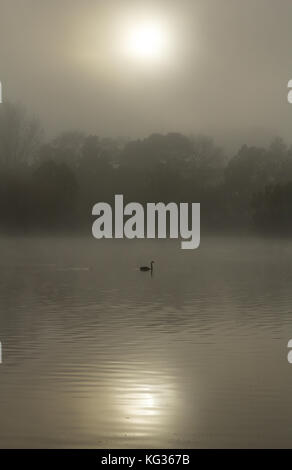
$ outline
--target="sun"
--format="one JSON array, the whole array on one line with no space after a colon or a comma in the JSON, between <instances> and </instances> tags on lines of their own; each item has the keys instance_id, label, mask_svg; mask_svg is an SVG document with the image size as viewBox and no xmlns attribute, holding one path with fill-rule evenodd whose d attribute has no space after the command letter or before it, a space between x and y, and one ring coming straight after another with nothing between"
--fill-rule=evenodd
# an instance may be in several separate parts
<instances>
[{"instance_id":1,"label":"sun","mask_svg":"<svg viewBox=\"0 0 292 470\"><path fill-rule=\"evenodd\" d=\"M168 37L167 32L162 23L148 20L149 21L138 22L129 26L127 29L125 41L125 51L127 55L135 59L143 61L153 61L163 59L167 53L168 43Z\"/></svg>"}]
</instances>

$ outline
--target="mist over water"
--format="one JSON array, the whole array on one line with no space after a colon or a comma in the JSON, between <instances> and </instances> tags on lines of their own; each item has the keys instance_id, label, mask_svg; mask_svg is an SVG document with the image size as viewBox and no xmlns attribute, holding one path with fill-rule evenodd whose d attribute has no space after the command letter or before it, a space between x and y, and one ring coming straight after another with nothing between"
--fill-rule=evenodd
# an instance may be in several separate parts
<instances>
[{"instance_id":1,"label":"mist over water","mask_svg":"<svg viewBox=\"0 0 292 470\"><path fill-rule=\"evenodd\" d=\"M199 250L185 252L179 249L176 241L97 241L85 238L1 238L0 303L0 337L3 347L3 362L0 377L0 447L89 447L100 448L159 447L182 448L205 447L282 447L291 445L291 411L292 370L287 361L287 344L292 332L291 308L292 244L290 240L204 236ZM139 272L139 266L152 259L156 261L153 275Z\"/></svg>"}]
</instances>

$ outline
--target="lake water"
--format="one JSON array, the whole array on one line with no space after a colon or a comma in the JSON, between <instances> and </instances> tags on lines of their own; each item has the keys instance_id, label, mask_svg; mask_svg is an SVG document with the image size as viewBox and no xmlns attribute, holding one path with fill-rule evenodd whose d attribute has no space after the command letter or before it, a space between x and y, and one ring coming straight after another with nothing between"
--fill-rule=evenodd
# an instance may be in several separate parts
<instances>
[{"instance_id":1,"label":"lake water","mask_svg":"<svg viewBox=\"0 0 292 470\"><path fill-rule=\"evenodd\" d=\"M182 251L178 241L99 241L82 238L1 239L0 306L0 339L3 351L3 362L0 367L0 447L43 448L68 447L121 448L292 447L292 367L287 360L287 344L292 335L292 241L253 238L203 236L200 248L194 251ZM156 261L153 277L138 270L139 265L149 263L152 259Z\"/></svg>"}]
</instances>

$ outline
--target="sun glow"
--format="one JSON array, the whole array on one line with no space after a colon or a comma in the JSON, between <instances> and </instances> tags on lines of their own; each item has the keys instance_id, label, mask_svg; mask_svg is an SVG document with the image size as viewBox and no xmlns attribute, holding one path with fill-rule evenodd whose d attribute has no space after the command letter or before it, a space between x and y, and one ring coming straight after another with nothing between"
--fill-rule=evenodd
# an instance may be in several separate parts
<instances>
[{"instance_id":1,"label":"sun glow","mask_svg":"<svg viewBox=\"0 0 292 470\"><path fill-rule=\"evenodd\" d=\"M161 59L167 54L168 46L168 35L166 29L163 24L156 21L148 21L136 22L128 26L125 36L125 52L132 58L144 61L153 61Z\"/></svg>"}]
</instances>

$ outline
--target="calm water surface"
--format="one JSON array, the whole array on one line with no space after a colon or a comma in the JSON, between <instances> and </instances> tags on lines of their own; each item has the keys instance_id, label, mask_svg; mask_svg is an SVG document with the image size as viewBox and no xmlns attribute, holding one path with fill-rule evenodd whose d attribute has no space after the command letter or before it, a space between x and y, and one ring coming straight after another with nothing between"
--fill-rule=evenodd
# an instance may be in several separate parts
<instances>
[{"instance_id":1,"label":"calm water surface","mask_svg":"<svg viewBox=\"0 0 292 470\"><path fill-rule=\"evenodd\" d=\"M287 344L292 335L292 241L268 240L257 238L203 237L201 247L194 251L182 251L177 241L101 241L73 238L2 239L0 265L0 339L3 349L3 363L0 367L0 447L93 447L97 448L160 447L180 448L213 447L292 447L292 369L287 360ZM156 261L154 275L139 272L136 267L152 260Z\"/></svg>"}]
</instances>

